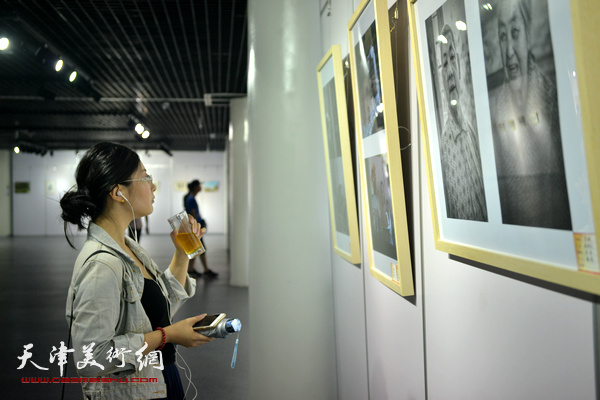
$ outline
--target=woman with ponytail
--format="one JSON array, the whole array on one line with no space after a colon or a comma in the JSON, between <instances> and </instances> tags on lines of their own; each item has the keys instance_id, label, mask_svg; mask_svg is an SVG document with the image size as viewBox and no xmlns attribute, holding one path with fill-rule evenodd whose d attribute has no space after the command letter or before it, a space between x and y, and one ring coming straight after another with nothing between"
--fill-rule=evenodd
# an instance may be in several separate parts
<instances>
[{"instance_id":1,"label":"woman with ponytail","mask_svg":"<svg viewBox=\"0 0 600 400\"><path fill-rule=\"evenodd\" d=\"M99 143L85 153L76 170L76 186L65 194L60 202L67 241L73 247L68 231L68 224L76 225L79 230L87 229L87 238L76 261L68 294L66 314L73 340L73 354L79 377L106 378L81 380L85 398L120 399L152 399L156 398L183 399L184 393L175 361L177 344L192 347L200 346L212 340L194 331L193 325L204 318L205 314L172 323L172 317L182 304L195 293L196 281L187 275L188 257L176 240L176 231L170 233L175 252L169 267L161 271L143 248L135 241L124 235L129 223L135 218L147 216L153 211L155 185L135 152L127 147L113 143ZM199 237L203 233L198 223L190 217L195 232Z\"/></svg>"}]
</instances>

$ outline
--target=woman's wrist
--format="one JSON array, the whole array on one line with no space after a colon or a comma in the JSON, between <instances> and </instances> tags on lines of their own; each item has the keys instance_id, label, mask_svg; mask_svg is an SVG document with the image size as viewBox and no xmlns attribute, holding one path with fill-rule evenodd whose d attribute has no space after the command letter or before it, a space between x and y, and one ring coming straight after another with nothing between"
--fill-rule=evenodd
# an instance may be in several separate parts
<instances>
[{"instance_id":1,"label":"woman's wrist","mask_svg":"<svg viewBox=\"0 0 600 400\"><path fill-rule=\"evenodd\" d=\"M157 350L162 350L164 347L168 342L167 335L165 329L161 327L157 327L156 331L157 330L161 332L162 338L161 342L157 348Z\"/></svg>"},{"instance_id":2,"label":"woman's wrist","mask_svg":"<svg viewBox=\"0 0 600 400\"><path fill-rule=\"evenodd\" d=\"M184 268L187 270L189 259L187 255L183 249L176 249L172 260L172 265L176 268Z\"/></svg>"},{"instance_id":3,"label":"woman's wrist","mask_svg":"<svg viewBox=\"0 0 600 400\"><path fill-rule=\"evenodd\" d=\"M175 341L173 341L174 337L174 333L172 329L172 325L170 325L168 326L163 328L166 338L166 343L175 343Z\"/></svg>"}]
</instances>

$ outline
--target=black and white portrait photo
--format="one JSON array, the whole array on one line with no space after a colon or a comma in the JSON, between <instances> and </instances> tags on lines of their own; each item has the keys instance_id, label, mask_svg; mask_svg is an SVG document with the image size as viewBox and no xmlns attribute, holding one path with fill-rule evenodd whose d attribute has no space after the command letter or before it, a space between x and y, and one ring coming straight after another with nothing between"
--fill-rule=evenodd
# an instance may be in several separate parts
<instances>
[{"instance_id":1,"label":"black and white portrait photo","mask_svg":"<svg viewBox=\"0 0 600 400\"><path fill-rule=\"evenodd\" d=\"M443 185L447 218L478 221L488 221L478 132L477 129L469 54L465 9L463 0L451 0L446 2L425 20L431 75L436 107L436 117Z\"/></svg>"},{"instance_id":2,"label":"black and white portrait photo","mask_svg":"<svg viewBox=\"0 0 600 400\"><path fill-rule=\"evenodd\" d=\"M368 198L370 214L371 230L373 241L373 249L378 252L394 259L396 258L395 234L389 173L389 169L386 155L378 155L364 159L367 182Z\"/></svg>"},{"instance_id":3,"label":"black and white portrait photo","mask_svg":"<svg viewBox=\"0 0 600 400\"><path fill-rule=\"evenodd\" d=\"M323 88L323 95L327 129L326 130L327 135L328 159L334 208L335 225L336 231L349 235L348 211L346 202L342 155L340 137L340 131L338 119L338 111L335 88L335 80L331 79Z\"/></svg>"},{"instance_id":4,"label":"black and white portrait photo","mask_svg":"<svg viewBox=\"0 0 600 400\"><path fill-rule=\"evenodd\" d=\"M492 128L495 162L497 174L503 224L570 230L572 225L565 173L559 116L553 43L550 28L547 0L504 0L498 1L480 0L480 14Z\"/></svg>"},{"instance_id":5,"label":"black and white portrait photo","mask_svg":"<svg viewBox=\"0 0 600 400\"><path fill-rule=\"evenodd\" d=\"M358 93L362 126L362 137L365 138L384 129L383 116L383 106L382 99L376 35L376 25L374 21L373 23L361 38L360 42L356 44L355 49L357 69Z\"/></svg>"}]
</instances>

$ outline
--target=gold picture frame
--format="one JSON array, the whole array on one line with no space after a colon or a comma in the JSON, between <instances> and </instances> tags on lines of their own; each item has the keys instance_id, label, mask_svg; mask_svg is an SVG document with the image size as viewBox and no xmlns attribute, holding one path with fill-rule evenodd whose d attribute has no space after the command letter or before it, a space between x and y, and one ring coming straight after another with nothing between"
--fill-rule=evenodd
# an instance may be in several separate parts
<instances>
[{"instance_id":1,"label":"gold picture frame","mask_svg":"<svg viewBox=\"0 0 600 400\"><path fill-rule=\"evenodd\" d=\"M388 287L402 296L411 296L415 294L408 227L396 104L390 32L387 0L362 0L348 24L350 59L356 127L362 206L370 274Z\"/></svg>"},{"instance_id":2,"label":"gold picture frame","mask_svg":"<svg viewBox=\"0 0 600 400\"><path fill-rule=\"evenodd\" d=\"M436 248L448 253L545 281L598 295L600 291L599 237L596 233L600 224L600 114L593 110L599 99L600 78L596 72L600 53L594 41L600 30L594 18L600 11L599 3L582 0L558 0L533 2L486 0L407 0L408 5L423 143ZM461 184L449 179L462 175L447 161L470 166L462 171L466 179L483 185L470 184L472 191L458 190ZM476 151L454 148L461 138ZM481 204L482 193L485 207L471 207L469 211L465 205ZM462 201L458 201L455 193L462 193Z\"/></svg>"},{"instance_id":3,"label":"gold picture frame","mask_svg":"<svg viewBox=\"0 0 600 400\"><path fill-rule=\"evenodd\" d=\"M323 134L325 160L327 176L332 236L333 245L335 253L351 263L356 264L360 263L361 258L353 162L351 148L347 106L341 50L339 45L333 45L317 66L317 73Z\"/></svg>"}]
</instances>

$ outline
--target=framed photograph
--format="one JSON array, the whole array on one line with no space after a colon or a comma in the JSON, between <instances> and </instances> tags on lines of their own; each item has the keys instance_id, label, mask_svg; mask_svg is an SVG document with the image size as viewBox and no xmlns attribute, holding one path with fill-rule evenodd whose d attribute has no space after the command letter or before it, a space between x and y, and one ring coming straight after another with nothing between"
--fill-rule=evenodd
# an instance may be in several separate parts
<instances>
[{"instance_id":1,"label":"framed photograph","mask_svg":"<svg viewBox=\"0 0 600 400\"><path fill-rule=\"evenodd\" d=\"M205 181L203 182L202 183L202 189L206 192L218 192L219 190L219 181Z\"/></svg>"},{"instance_id":2,"label":"framed photograph","mask_svg":"<svg viewBox=\"0 0 600 400\"><path fill-rule=\"evenodd\" d=\"M56 194L56 181L46 181L46 185L45 192L46 195L52 195Z\"/></svg>"},{"instance_id":3,"label":"framed photograph","mask_svg":"<svg viewBox=\"0 0 600 400\"><path fill-rule=\"evenodd\" d=\"M173 190L177 192L187 192L188 189L186 181L175 181L173 184Z\"/></svg>"},{"instance_id":4,"label":"framed photograph","mask_svg":"<svg viewBox=\"0 0 600 400\"><path fill-rule=\"evenodd\" d=\"M15 182L14 185L14 192L17 193L29 193L30 191L30 182Z\"/></svg>"},{"instance_id":5,"label":"framed photograph","mask_svg":"<svg viewBox=\"0 0 600 400\"><path fill-rule=\"evenodd\" d=\"M415 67L417 74L418 98L436 245L442 251L579 290L600 294L600 269L596 231L600 220L598 183L599 119L591 108L598 102L598 95L588 88L598 88L598 79L592 62L600 53L592 42L582 51L582 39L600 32L588 15L598 15L600 4L578 0L408 0Z\"/></svg>"},{"instance_id":6,"label":"framed photograph","mask_svg":"<svg viewBox=\"0 0 600 400\"><path fill-rule=\"evenodd\" d=\"M349 44L357 139L358 154L366 244L371 275L402 296L414 296L414 286L403 177L395 94L387 0L362 0L348 24Z\"/></svg>"},{"instance_id":7,"label":"framed photograph","mask_svg":"<svg viewBox=\"0 0 600 400\"><path fill-rule=\"evenodd\" d=\"M353 161L351 146L343 68L340 45L333 45L317 66L317 73L319 89L325 157L328 185L332 235L334 251L343 258L354 264L359 264L361 259L359 236Z\"/></svg>"}]
</instances>

